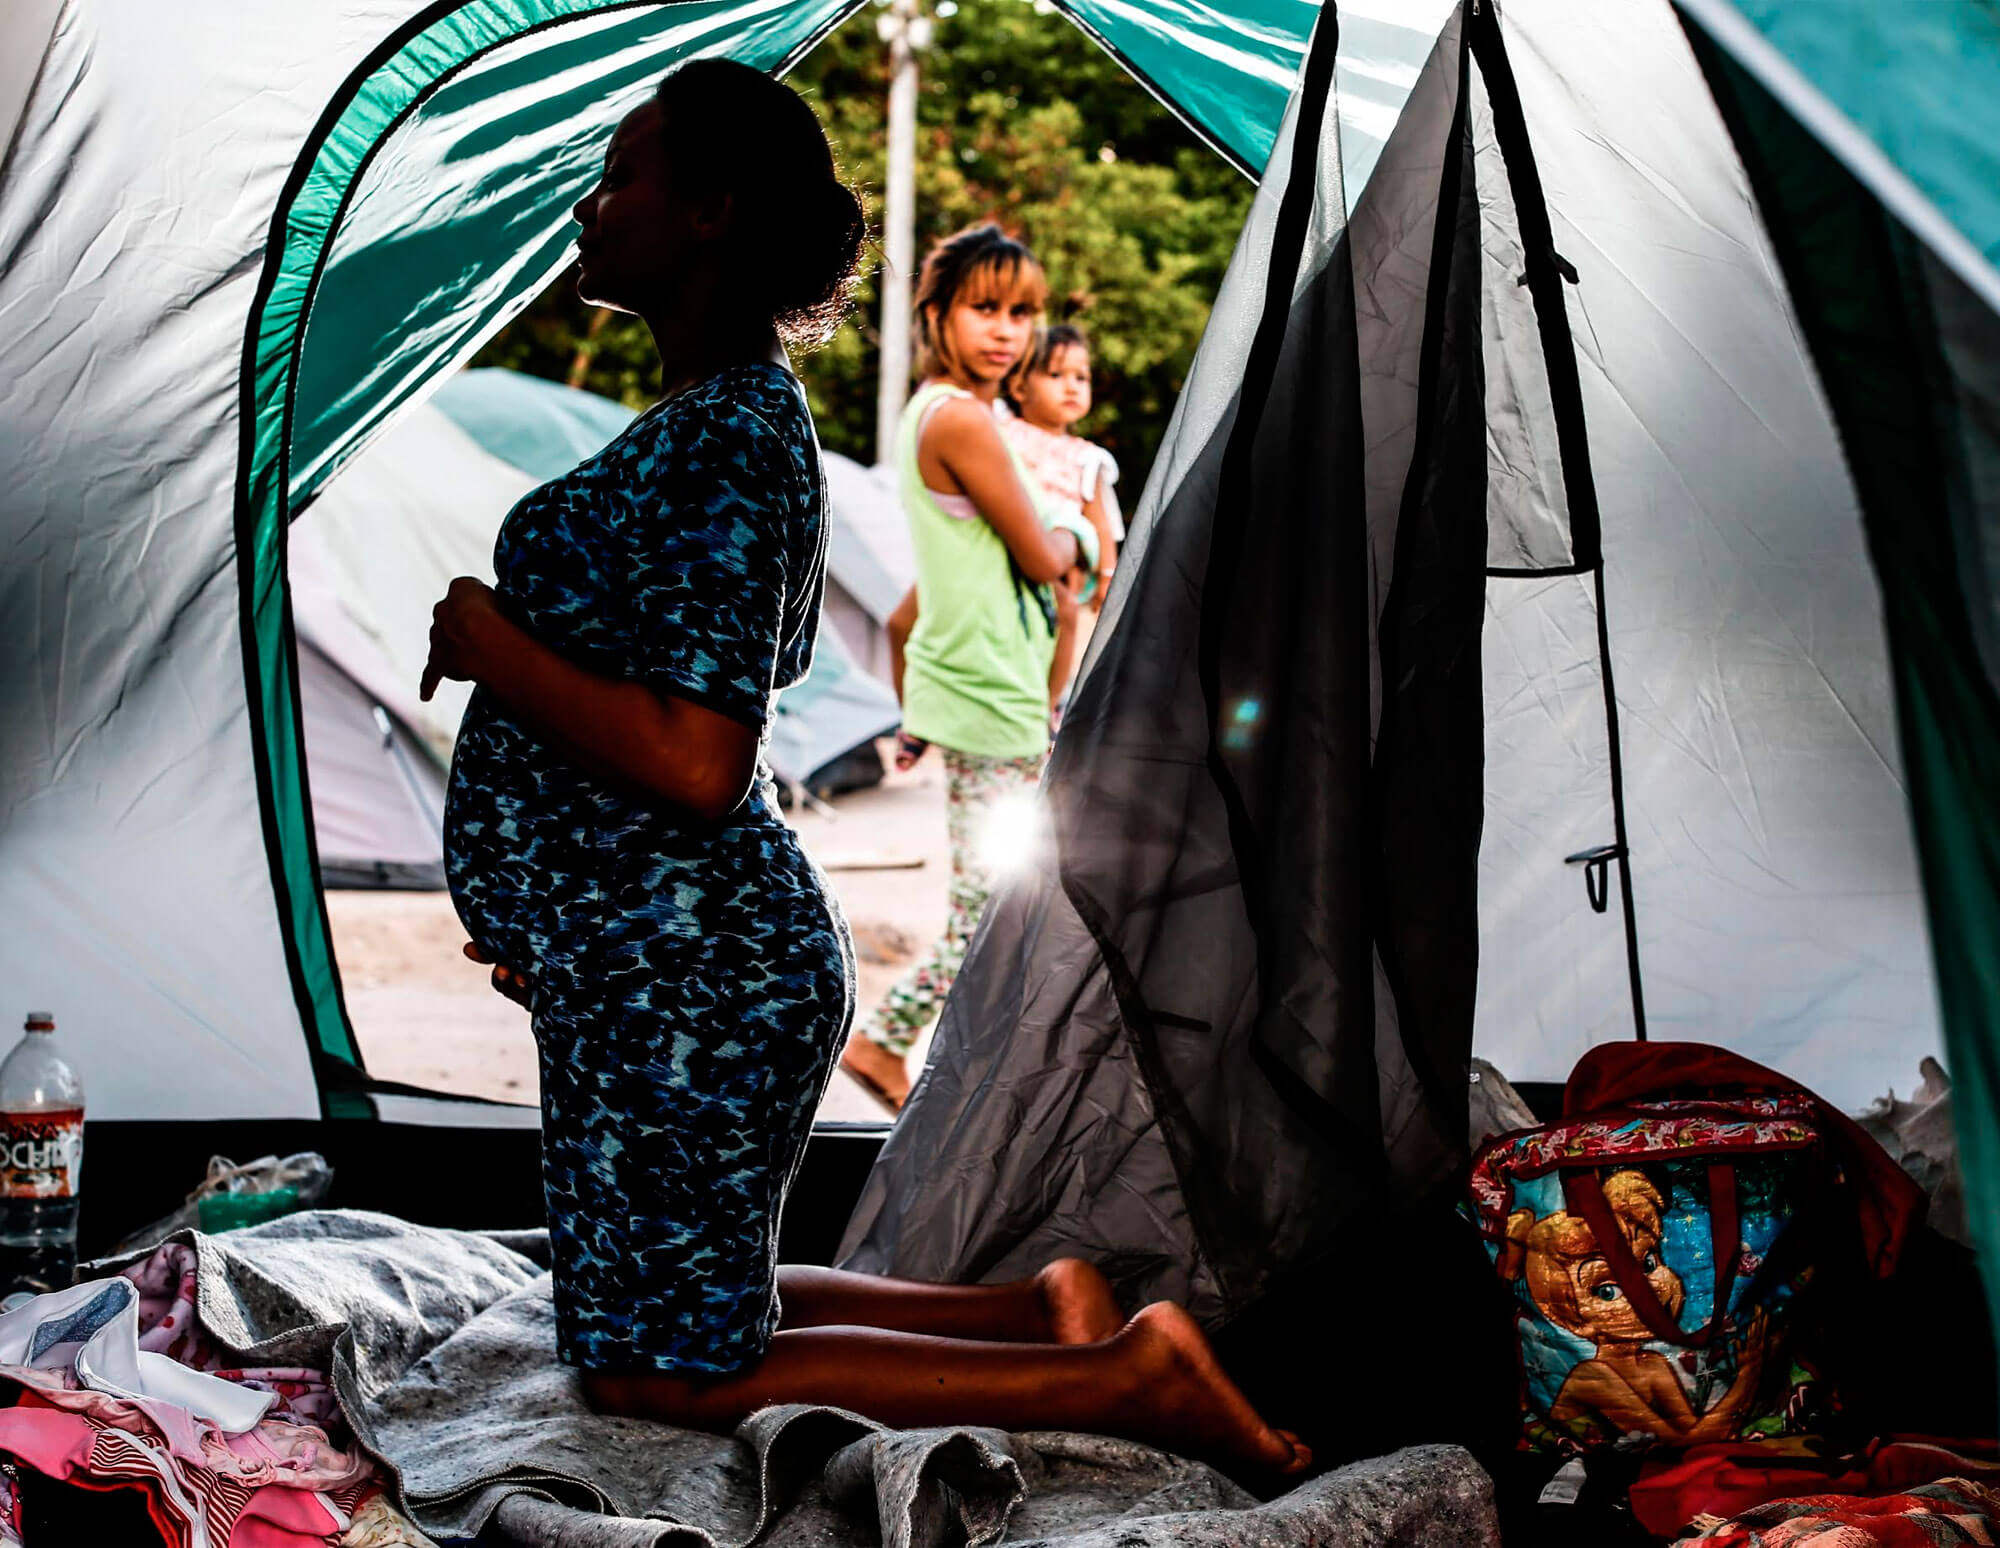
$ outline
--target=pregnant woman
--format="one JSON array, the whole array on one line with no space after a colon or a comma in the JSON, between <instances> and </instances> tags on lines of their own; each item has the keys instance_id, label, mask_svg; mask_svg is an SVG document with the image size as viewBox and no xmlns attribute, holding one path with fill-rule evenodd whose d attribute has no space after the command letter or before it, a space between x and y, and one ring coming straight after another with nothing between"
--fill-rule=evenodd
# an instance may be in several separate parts
<instances>
[{"instance_id":1,"label":"pregnant woman","mask_svg":"<svg viewBox=\"0 0 2000 1548\"><path fill-rule=\"evenodd\" d=\"M806 674L819 617L827 539L823 472L805 396L780 347L820 342L842 316L863 242L862 215L811 112L792 90L746 67L708 60L679 69L617 126L599 185L577 205L581 294L644 319L663 359L664 399L595 458L523 498L498 535L495 589L460 577L435 609L425 696L443 676L477 684L456 748L446 819L447 872L474 959L493 964L495 986L529 1007L540 1056L545 1186L552 1242L558 1352L600 1410L723 1429L772 1401L839 1404L893 1425L963 1423L1107 1431L1254 1468L1292 1472L1308 1460L1291 1438L1267 1426L1220 1370L1194 1322L1166 1303L1123 1321L1101 1275L1070 1259L1012 1286L933 1287L775 1264L778 1217L853 1009L851 954L841 914L778 812L761 755L774 695Z\"/></svg>"}]
</instances>

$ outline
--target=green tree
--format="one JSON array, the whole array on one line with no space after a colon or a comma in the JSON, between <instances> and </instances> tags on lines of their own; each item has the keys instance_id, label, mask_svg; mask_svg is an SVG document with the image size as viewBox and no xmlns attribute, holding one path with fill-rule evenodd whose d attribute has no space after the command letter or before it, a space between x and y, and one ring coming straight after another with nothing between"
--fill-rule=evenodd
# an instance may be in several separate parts
<instances>
[{"instance_id":1,"label":"green tree","mask_svg":"<svg viewBox=\"0 0 2000 1548\"><path fill-rule=\"evenodd\" d=\"M920 59L917 243L919 254L948 233L980 219L996 219L1031 243L1049 271L1052 316L1081 322L1093 339L1099 406L1079 430L1112 450L1125 470L1127 503L1136 498L1189 365L1250 198L1250 186L1053 8L1028 0L939 0L933 43ZM658 388L643 325L583 307L565 275L488 345L478 360L559 379L641 406ZM885 152L886 51L876 36L872 5L834 32L790 77L824 122L847 176L862 186L876 224ZM863 283L855 314L824 349L799 362L825 445L867 462L873 455L877 302L872 275Z\"/></svg>"}]
</instances>

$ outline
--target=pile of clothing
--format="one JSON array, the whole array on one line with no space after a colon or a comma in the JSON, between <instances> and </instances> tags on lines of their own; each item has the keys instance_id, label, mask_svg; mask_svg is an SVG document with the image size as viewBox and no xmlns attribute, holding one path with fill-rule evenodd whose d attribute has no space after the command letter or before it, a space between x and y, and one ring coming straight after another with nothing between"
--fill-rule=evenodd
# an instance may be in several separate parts
<instances>
[{"instance_id":1,"label":"pile of clothing","mask_svg":"<svg viewBox=\"0 0 2000 1548\"><path fill-rule=\"evenodd\" d=\"M1893 1436L1873 1441L1853 1454L1841 1455L1808 1441L1700 1446L1646 1460L1629 1492L1633 1518L1655 1537L1682 1545L1701 1543L1723 1548L1783 1548L1816 1542L1827 1548L1910 1548L2000 1542L2000 1448L1989 1442Z\"/></svg>"},{"instance_id":2,"label":"pile of clothing","mask_svg":"<svg viewBox=\"0 0 2000 1548\"><path fill-rule=\"evenodd\" d=\"M12 1466L0 1474L0 1548L23 1548L21 1469L89 1490L138 1489L164 1541L176 1548L393 1548L430 1548L430 1541L396 1509L376 1462L353 1442L327 1369L302 1364L247 1365L217 1343L196 1318L198 1259L193 1245L172 1241L115 1275L37 1298L0 1317L0 1377L12 1405L0 1409L0 1453Z\"/></svg>"},{"instance_id":3,"label":"pile of clothing","mask_svg":"<svg viewBox=\"0 0 2000 1548\"><path fill-rule=\"evenodd\" d=\"M1950 1545L1992 1545L2000 1528L2000 1490L1967 1479L1953 1478L1914 1487L1905 1493L1868 1498L1828 1495L1782 1500L1755 1507L1734 1519L1696 1518L1694 1535L1682 1539L1679 1548L1699 1543L1714 1548L1859 1548L1946 1548Z\"/></svg>"}]
</instances>

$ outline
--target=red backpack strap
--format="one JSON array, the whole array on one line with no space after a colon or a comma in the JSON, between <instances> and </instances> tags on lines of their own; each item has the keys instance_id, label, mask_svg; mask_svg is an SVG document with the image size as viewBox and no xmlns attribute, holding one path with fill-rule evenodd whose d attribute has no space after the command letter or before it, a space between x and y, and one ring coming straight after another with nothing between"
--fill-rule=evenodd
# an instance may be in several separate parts
<instances>
[{"instance_id":1,"label":"red backpack strap","mask_svg":"<svg viewBox=\"0 0 2000 1548\"><path fill-rule=\"evenodd\" d=\"M1928 1205L1924 1192L1859 1124L1793 1079L1728 1050L1704 1044L1630 1041L1601 1044L1589 1050L1575 1065L1565 1089L1564 1116L1577 1117L1605 1108L1720 1090L1747 1092L1799 1092L1812 1102L1821 1129L1850 1182L1864 1252L1877 1278L1892 1273L1908 1238L1922 1222Z\"/></svg>"},{"instance_id":2,"label":"red backpack strap","mask_svg":"<svg viewBox=\"0 0 2000 1548\"><path fill-rule=\"evenodd\" d=\"M1659 1299L1634 1256L1604 1196L1600 1180L1592 1170L1565 1171L1562 1179L1566 1205L1590 1226L1597 1248L1612 1276L1646 1328L1656 1339L1683 1347L1705 1348L1724 1321L1741 1248L1739 1215L1734 1167L1718 1160L1708 1167L1714 1289L1711 1316L1705 1327L1692 1334L1682 1332Z\"/></svg>"}]
</instances>

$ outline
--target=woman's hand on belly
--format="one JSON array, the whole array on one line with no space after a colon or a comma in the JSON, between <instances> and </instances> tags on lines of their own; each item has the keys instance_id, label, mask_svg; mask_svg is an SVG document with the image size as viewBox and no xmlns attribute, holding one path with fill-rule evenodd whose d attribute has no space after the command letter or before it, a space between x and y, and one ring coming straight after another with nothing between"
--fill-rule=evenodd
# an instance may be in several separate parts
<instances>
[{"instance_id":1,"label":"woman's hand on belly","mask_svg":"<svg viewBox=\"0 0 2000 1548\"><path fill-rule=\"evenodd\" d=\"M605 676L573 663L508 618L491 588L474 578L460 576L436 607L420 694L427 701L442 678L474 680L531 729L558 744L574 762L713 823L741 806L753 784L759 746L759 728L667 691L657 691L639 680Z\"/></svg>"},{"instance_id":2,"label":"woman's hand on belly","mask_svg":"<svg viewBox=\"0 0 2000 1548\"><path fill-rule=\"evenodd\" d=\"M499 993L523 1007L530 1007L533 984L529 976L517 969L506 965L493 963L475 944L467 941L462 953L473 962L492 966L491 985Z\"/></svg>"},{"instance_id":3,"label":"woman's hand on belly","mask_svg":"<svg viewBox=\"0 0 2000 1548\"><path fill-rule=\"evenodd\" d=\"M474 577L462 576L452 579L445 597L434 607L429 656L420 685L420 698L428 703L441 679L484 681L485 636L494 622L504 620L493 589Z\"/></svg>"}]
</instances>

